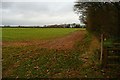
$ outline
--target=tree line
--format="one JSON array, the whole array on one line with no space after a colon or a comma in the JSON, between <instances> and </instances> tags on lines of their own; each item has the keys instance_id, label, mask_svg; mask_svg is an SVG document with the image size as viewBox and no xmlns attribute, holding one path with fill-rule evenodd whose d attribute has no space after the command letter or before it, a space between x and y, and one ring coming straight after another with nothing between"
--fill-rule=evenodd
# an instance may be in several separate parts
<instances>
[{"instance_id":1,"label":"tree line","mask_svg":"<svg viewBox=\"0 0 120 80\"><path fill-rule=\"evenodd\" d=\"M83 14L79 16L80 20L85 24L86 24L86 29L90 32L97 36L98 37L104 34L105 35L115 37L120 38L120 1L118 2L80 2L80 0L78 0L75 2L74 9L75 13L79 14Z\"/></svg>"},{"instance_id":2,"label":"tree line","mask_svg":"<svg viewBox=\"0 0 120 80\"><path fill-rule=\"evenodd\" d=\"M85 26L81 26L83 25L72 23L74 24L58 24L60 25L57 24L51 25L37 26L19 26L21 25L17 26L12 26L6 25L1 27L6 28L85 28Z\"/></svg>"}]
</instances>

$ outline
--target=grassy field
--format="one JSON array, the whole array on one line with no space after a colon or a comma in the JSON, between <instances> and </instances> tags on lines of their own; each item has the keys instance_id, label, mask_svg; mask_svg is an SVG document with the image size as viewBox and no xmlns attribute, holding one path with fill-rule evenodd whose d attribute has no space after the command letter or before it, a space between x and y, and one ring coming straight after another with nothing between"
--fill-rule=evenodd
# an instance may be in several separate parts
<instances>
[{"instance_id":1,"label":"grassy field","mask_svg":"<svg viewBox=\"0 0 120 80\"><path fill-rule=\"evenodd\" d=\"M64 36L77 30L80 30L76 28L3 28L2 31L2 37L3 41L17 41L32 40L46 39L50 39Z\"/></svg>"},{"instance_id":2,"label":"grassy field","mask_svg":"<svg viewBox=\"0 0 120 80\"><path fill-rule=\"evenodd\" d=\"M82 60L81 56L83 55L83 57L83 58L87 57L82 54L84 54L87 51L89 46L88 46L91 42L91 36L87 35L86 35L82 42L77 41L73 42L75 43L73 49L65 50L50 49L46 48L41 48L37 45L19 46L15 46L12 44L9 46L3 45L2 49L3 57L3 77L6 78L36 78L34 77L43 78L62 78L87 77L102 77L100 70L101 69L97 69L96 72L91 66L93 65L85 64L84 59ZM64 37L68 35L71 35L71 33L76 31L77 30L78 30L82 33L80 34L84 34L85 29L66 28L66 29L61 28L51 29L48 28L44 29L40 29L26 28L28 29L22 28L7 28L9 29L4 28L3 31L3 41L6 41L14 43L14 41L19 41L39 39L47 39L47 40L56 38L60 37ZM74 35L73 34L71 38L77 37L79 40L79 37L78 37ZM90 58L89 62L91 63L92 60ZM91 72L95 74L91 76ZM53 39L52 41L54 42ZM78 44L81 43L83 44ZM83 32L81 32L82 30ZM63 40L65 40L64 38ZM69 43L68 45L70 45ZM92 59L94 59L93 57ZM97 76L96 74L97 72Z\"/></svg>"},{"instance_id":3,"label":"grassy field","mask_svg":"<svg viewBox=\"0 0 120 80\"><path fill-rule=\"evenodd\" d=\"M62 28L17 28L3 28L2 31L3 31L2 38L3 38L2 55L3 60L2 61L2 74L3 78L50 78L100 78L115 77L119 75L116 75L117 71L112 71L111 73L108 69L106 72L100 68L99 57L100 53L99 52L99 46L100 44L98 40L90 34L88 32L87 34L85 29L67 28L64 29ZM57 44L56 47L62 44L66 39L66 44L62 45L63 48L65 45L69 45L66 47L69 47L71 43L69 43L72 38L76 39L74 42L73 48L71 49L60 50L59 48L57 49L49 49L49 47L45 48L40 47L40 45L45 45L43 44L37 44L40 43L34 44L35 43L31 41L34 40L51 40L45 44L47 44L52 46L53 45ZM21 45L17 46L13 44L17 41L17 45L18 44L27 40L32 42L29 42L34 45L24 45L26 46ZM58 38L59 39L60 38L60 40L59 40L55 40ZM9 42L10 43L9 46L7 46ZM61 41L62 39L62 43L60 43ZM77 34L75 33L76 31L77 33ZM108 74L107 72L108 70Z\"/></svg>"}]
</instances>

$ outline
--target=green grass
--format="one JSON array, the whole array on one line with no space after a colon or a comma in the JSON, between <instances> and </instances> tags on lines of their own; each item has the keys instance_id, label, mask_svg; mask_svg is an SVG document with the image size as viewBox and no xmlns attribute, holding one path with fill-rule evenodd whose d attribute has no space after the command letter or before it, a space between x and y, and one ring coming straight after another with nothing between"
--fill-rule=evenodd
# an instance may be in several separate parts
<instances>
[{"instance_id":1,"label":"green grass","mask_svg":"<svg viewBox=\"0 0 120 80\"><path fill-rule=\"evenodd\" d=\"M84 51L78 50L80 49L66 50L57 50L53 49L51 50L43 48L39 48L39 47L35 45L33 46L22 46L18 47L10 46L4 46L2 50L3 50L3 78L7 78L5 77L12 78L17 78L15 77L22 78L36 78L34 77L41 78L54 78L52 77L59 78L66 78L81 77L85 77L86 73L88 76L89 77L94 77L92 78L98 77L98 74L96 74L96 73L101 70L93 71L95 70L91 69L92 67L93 66L84 67L82 66L84 63L82 59L81 60L81 55L83 55L84 54L86 50ZM86 35L84 39L84 41L82 41L82 44L78 46L79 45L74 45L77 47L87 48L89 47L85 47L90 43L91 40L89 35ZM4 73L7 72L7 74ZM101 77L101 75L99 76L100 77ZM94 74L91 74L92 73Z\"/></svg>"},{"instance_id":2,"label":"green grass","mask_svg":"<svg viewBox=\"0 0 120 80\"><path fill-rule=\"evenodd\" d=\"M32 40L46 39L50 39L64 36L73 32L77 30L81 30L77 28L2 28L2 37L3 41L17 41Z\"/></svg>"},{"instance_id":3,"label":"green grass","mask_svg":"<svg viewBox=\"0 0 120 80\"><path fill-rule=\"evenodd\" d=\"M43 48L39 48L39 47L35 45L33 46L18 46L20 47L14 46L3 46L2 49L2 56L3 60L2 64L3 78L7 77L10 78L10 77L14 78L18 77L23 78L38 77L42 78L57 77L57 75L61 77L67 77L70 75L66 72L71 71L73 70L77 72L83 63L81 59L80 58L81 53L79 51L75 50L69 50L65 51L61 50L62 51L55 50L51 50ZM83 30L85 29L71 28L3 28L2 31L3 34L2 35L3 41L19 41L30 40L47 39L53 39L59 37L65 36L77 30ZM6 72L8 73L5 73Z\"/></svg>"},{"instance_id":4,"label":"green grass","mask_svg":"<svg viewBox=\"0 0 120 80\"><path fill-rule=\"evenodd\" d=\"M99 64L99 53L97 50L93 50L93 52L94 54L82 56L85 54L89 53L90 44L93 39L92 40L92 35L88 33L86 33L86 34L82 41L76 42L74 49L70 50L56 50L54 49L50 50L46 48L41 48L35 45L27 46L2 46L2 77L5 78L36 78L34 77L41 78L54 78L52 77L59 78L75 78L73 77L80 78L85 78L86 76L89 78L103 78L109 76L115 77L119 76L119 69L113 71L114 69L106 71L107 73L102 74L101 69ZM3 40L6 41L21 41L26 40L45 39L51 39L64 36L69 34L77 30L84 30L82 29L68 28L62 29L64 28L43 28L45 29L39 28L3 28ZM82 59L86 57L84 56L89 56L87 60L86 58L87 61L86 61ZM85 65L86 63L86 67Z\"/></svg>"},{"instance_id":5,"label":"green grass","mask_svg":"<svg viewBox=\"0 0 120 80\"><path fill-rule=\"evenodd\" d=\"M60 76L64 77L66 71L77 70L79 70L80 69L82 64L83 64L82 60L80 58L80 52L71 50L67 51L67 54L66 51L50 50L43 48L39 48L36 46L28 46L26 47L3 47L3 77L9 77L14 78L18 76L20 78L28 78L33 77L48 78L56 76L56 74L61 73L62 75ZM11 72L10 74L8 70L9 75L5 75L4 72L4 71L8 69L8 67ZM18 65L17 63L17 67L14 67L14 65L19 61L20 61ZM67 76L69 75L67 74L66 74Z\"/></svg>"}]
</instances>

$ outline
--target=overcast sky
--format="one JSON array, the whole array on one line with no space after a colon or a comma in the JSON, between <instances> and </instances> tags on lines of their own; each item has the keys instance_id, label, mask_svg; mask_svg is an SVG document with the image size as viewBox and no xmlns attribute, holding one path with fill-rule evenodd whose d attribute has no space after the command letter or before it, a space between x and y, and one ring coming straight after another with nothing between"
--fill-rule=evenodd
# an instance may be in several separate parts
<instances>
[{"instance_id":1,"label":"overcast sky","mask_svg":"<svg viewBox=\"0 0 120 80\"><path fill-rule=\"evenodd\" d=\"M56 24L60 24L75 23L79 23L78 15L74 13L73 8L74 2L76 1L72 0L58 0L60 1L56 0L38 0L40 1L36 0L3 0L2 3L2 7L0 7L2 10L2 25L41 25Z\"/></svg>"}]
</instances>

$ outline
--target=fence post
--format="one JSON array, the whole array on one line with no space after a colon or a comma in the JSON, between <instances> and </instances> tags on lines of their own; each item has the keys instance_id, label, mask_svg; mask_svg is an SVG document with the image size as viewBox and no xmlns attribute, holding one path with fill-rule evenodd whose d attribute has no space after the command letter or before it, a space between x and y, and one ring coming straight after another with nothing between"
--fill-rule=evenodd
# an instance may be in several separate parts
<instances>
[{"instance_id":1,"label":"fence post","mask_svg":"<svg viewBox=\"0 0 120 80\"><path fill-rule=\"evenodd\" d=\"M107 52L108 54L108 49L106 48L103 49L102 62L102 67L106 67L107 65L107 54L108 56Z\"/></svg>"},{"instance_id":2,"label":"fence post","mask_svg":"<svg viewBox=\"0 0 120 80\"><path fill-rule=\"evenodd\" d=\"M100 60L100 64L102 64L102 61L103 57L102 59L103 55L103 34L101 34L101 51Z\"/></svg>"}]
</instances>

